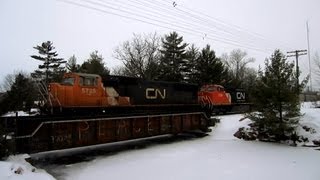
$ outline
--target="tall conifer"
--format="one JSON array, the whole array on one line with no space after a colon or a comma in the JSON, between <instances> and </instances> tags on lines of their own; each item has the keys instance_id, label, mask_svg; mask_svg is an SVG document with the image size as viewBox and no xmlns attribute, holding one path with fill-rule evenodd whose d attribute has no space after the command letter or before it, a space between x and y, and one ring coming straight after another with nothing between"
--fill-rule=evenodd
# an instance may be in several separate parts
<instances>
[{"instance_id":1,"label":"tall conifer","mask_svg":"<svg viewBox=\"0 0 320 180\"><path fill-rule=\"evenodd\" d=\"M256 88L253 93L254 105L257 112L249 114L249 118L254 121L254 127L257 127L258 137L261 139L273 140L277 141L289 139L295 132L295 126L297 125L300 113L299 99L299 95L297 92L296 75L294 71L294 63L288 62L284 55L277 49L270 58L265 61L265 70L259 72L259 75ZM305 86L306 81L303 81L300 85L300 89Z\"/></svg>"},{"instance_id":2,"label":"tall conifer","mask_svg":"<svg viewBox=\"0 0 320 180\"><path fill-rule=\"evenodd\" d=\"M31 56L32 58L43 62L43 64L39 65L39 69L34 72L36 73L33 73L33 76L45 81L46 83L47 84L54 79L59 79L59 77L61 77L64 72L64 68L59 66L64 63L66 62L62 60L64 59L63 58L59 58L57 57L58 55L56 51L54 51L55 47L52 46L52 42L50 41L46 41L48 42L44 42L40 45L37 45L37 46L33 48L38 51L39 55L33 55Z\"/></svg>"},{"instance_id":3,"label":"tall conifer","mask_svg":"<svg viewBox=\"0 0 320 180\"><path fill-rule=\"evenodd\" d=\"M162 55L160 59L160 73L159 78L160 80L171 81L175 81L179 82L184 81L185 77L187 73L186 70L187 64L185 48L187 47L187 44L183 42L183 37L178 35L176 32L173 32L168 35L167 34L163 40L162 38L162 49L159 51L163 54Z\"/></svg>"}]
</instances>

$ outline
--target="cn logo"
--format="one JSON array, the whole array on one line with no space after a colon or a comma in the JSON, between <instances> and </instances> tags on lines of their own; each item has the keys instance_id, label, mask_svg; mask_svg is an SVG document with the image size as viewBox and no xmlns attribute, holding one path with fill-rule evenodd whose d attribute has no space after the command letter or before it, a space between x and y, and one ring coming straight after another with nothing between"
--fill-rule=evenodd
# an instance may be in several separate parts
<instances>
[{"instance_id":1,"label":"cn logo","mask_svg":"<svg viewBox=\"0 0 320 180\"><path fill-rule=\"evenodd\" d=\"M166 89L164 89L161 91L160 89L154 88L146 88L145 93L146 99L159 99L157 98L165 99L166 97Z\"/></svg>"},{"instance_id":2,"label":"cn logo","mask_svg":"<svg viewBox=\"0 0 320 180\"><path fill-rule=\"evenodd\" d=\"M237 100L245 100L246 96L245 98L246 95L245 92L236 92L236 96Z\"/></svg>"}]
</instances>

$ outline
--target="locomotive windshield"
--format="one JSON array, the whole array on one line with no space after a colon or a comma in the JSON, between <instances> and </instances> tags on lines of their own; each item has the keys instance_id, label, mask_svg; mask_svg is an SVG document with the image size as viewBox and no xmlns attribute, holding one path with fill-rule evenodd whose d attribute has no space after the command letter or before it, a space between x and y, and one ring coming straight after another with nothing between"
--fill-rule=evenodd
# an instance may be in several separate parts
<instances>
[{"instance_id":1,"label":"locomotive windshield","mask_svg":"<svg viewBox=\"0 0 320 180\"><path fill-rule=\"evenodd\" d=\"M74 85L75 78L71 77L67 77L69 78L64 78L61 83L63 85Z\"/></svg>"},{"instance_id":2,"label":"locomotive windshield","mask_svg":"<svg viewBox=\"0 0 320 180\"><path fill-rule=\"evenodd\" d=\"M211 92L220 91L224 91L224 87L219 85L204 85L206 86L202 86L200 90L203 91Z\"/></svg>"}]
</instances>

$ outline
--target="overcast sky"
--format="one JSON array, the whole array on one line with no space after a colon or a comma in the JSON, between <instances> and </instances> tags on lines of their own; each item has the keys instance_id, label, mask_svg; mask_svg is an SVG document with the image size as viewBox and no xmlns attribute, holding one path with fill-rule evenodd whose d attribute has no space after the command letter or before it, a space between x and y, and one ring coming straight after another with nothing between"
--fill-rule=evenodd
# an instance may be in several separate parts
<instances>
[{"instance_id":1,"label":"overcast sky","mask_svg":"<svg viewBox=\"0 0 320 180\"><path fill-rule=\"evenodd\" d=\"M157 32L160 36L174 31L183 36L185 41L190 44L194 43L202 49L206 44L210 44L217 54L228 53L232 50L239 48L248 52L248 56L256 58L256 62L250 66L257 67L264 64L264 59L272 54L273 50L278 48L284 52L300 49L307 49L306 21L309 21L311 58L317 50L320 54L320 10L320 0L174 0L48 0L0 0L0 81L6 75L21 70L30 72L36 69L41 62L31 59L30 55L38 54L33 47L45 41L52 41L60 57L67 59L74 54L80 63L87 59L92 51L97 50L102 55L107 66L112 68L122 63L112 57L114 49L121 43L132 38L134 33L140 34ZM308 56L301 56L299 65L305 74L309 72Z\"/></svg>"}]
</instances>

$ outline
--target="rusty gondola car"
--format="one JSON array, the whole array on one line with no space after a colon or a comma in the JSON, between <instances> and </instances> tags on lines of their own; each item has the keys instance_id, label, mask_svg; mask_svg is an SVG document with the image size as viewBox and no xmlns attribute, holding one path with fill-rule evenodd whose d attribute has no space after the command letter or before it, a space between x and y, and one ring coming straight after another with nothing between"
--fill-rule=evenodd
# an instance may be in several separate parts
<instances>
[{"instance_id":1,"label":"rusty gondola car","mask_svg":"<svg viewBox=\"0 0 320 180\"><path fill-rule=\"evenodd\" d=\"M189 84L168 82L146 81L138 78L134 78L115 76L107 76L102 79L99 75L76 73L66 73L61 83L51 83L49 86L46 101L43 108L47 114L33 117L12 117L4 120L14 124L14 138L17 152L32 153L101 144L154 136L166 134L178 134L184 132L196 131L204 133L210 131L209 127L213 124L209 118L205 115L204 111L198 103L197 98L198 86Z\"/></svg>"}]
</instances>

